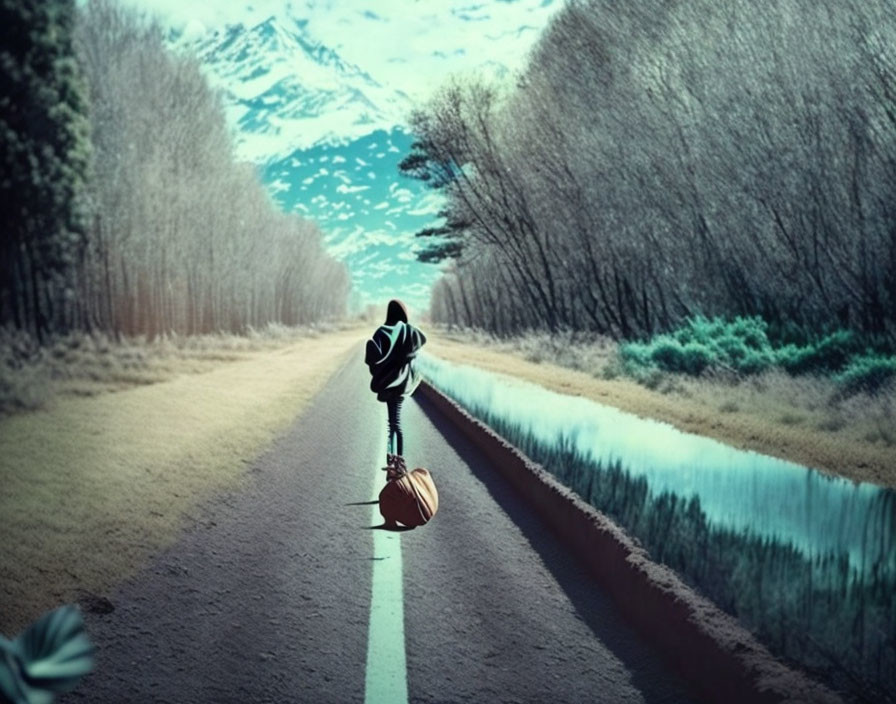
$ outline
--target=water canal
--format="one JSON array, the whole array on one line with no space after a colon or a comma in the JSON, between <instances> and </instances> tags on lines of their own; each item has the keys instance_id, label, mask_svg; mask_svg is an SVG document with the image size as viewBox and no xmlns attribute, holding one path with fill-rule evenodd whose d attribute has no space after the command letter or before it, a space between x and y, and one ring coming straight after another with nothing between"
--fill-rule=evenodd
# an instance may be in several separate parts
<instances>
[{"instance_id":1,"label":"water canal","mask_svg":"<svg viewBox=\"0 0 896 704\"><path fill-rule=\"evenodd\" d=\"M866 483L856 483L783 460L734 448L709 438L682 432L668 424L644 418L579 397L556 393L526 381L452 363L424 354L419 368L430 383L505 438L641 541L655 560L663 562L751 630L776 653L795 660L866 696L896 689L896 491Z\"/></svg>"}]
</instances>

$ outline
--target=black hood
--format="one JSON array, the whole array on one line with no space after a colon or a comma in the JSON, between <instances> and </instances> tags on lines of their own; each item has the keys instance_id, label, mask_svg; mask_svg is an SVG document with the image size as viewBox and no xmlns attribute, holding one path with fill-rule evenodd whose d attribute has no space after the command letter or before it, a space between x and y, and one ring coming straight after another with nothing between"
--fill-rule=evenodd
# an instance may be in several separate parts
<instances>
[{"instance_id":1,"label":"black hood","mask_svg":"<svg viewBox=\"0 0 896 704\"><path fill-rule=\"evenodd\" d=\"M408 321L406 308L400 300L396 299L391 299L387 308L387 313L385 323L387 325L393 325L400 321L407 323Z\"/></svg>"}]
</instances>

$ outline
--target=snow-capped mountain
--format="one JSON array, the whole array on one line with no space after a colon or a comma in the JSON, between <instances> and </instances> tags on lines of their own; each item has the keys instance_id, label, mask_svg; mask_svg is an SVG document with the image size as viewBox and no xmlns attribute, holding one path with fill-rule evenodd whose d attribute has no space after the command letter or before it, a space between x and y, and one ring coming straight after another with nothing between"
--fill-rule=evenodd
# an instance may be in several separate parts
<instances>
[{"instance_id":1,"label":"snow-capped mountain","mask_svg":"<svg viewBox=\"0 0 896 704\"><path fill-rule=\"evenodd\" d=\"M438 267L416 261L417 241L413 233L440 220L441 196L421 183L401 176L397 166L414 141L405 124L414 101L422 100L451 73L473 71L486 78L508 79L551 12L552 0L493 0L473 5L466 0L371 7L367 0L257 0L228 3L179 3L174 0L132 0L163 6L168 16L169 43L175 50L194 52L211 84L220 90L236 144L237 157L260 165L260 174L275 202L286 212L296 212L320 224L326 248L349 265L355 292L362 302L382 301L397 295L419 311L426 308L431 284L439 276Z\"/></svg>"},{"instance_id":2,"label":"snow-capped mountain","mask_svg":"<svg viewBox=\"0 0 896 704\"><path fill-rule=\"evenodd\" d=\"M238 24L215 29L197 37L182 33L172 33L171 40L176 47L194 52L213 85L222 90L229 121L234 128L239 157L256 162L268 162L323 143L341 144L379 129L389 129L404 122L411 100L400 90L382 85L361 68L342 59L337 53L309 35L306 21L280 16L272 16L262 22L250 27Z\"/></svg>"}]
</instances>

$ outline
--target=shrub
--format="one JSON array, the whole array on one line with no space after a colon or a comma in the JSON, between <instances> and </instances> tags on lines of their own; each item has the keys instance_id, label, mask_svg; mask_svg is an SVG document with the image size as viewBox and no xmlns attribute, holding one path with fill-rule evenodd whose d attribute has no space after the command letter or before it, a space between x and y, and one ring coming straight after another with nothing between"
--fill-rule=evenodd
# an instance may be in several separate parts
<instances>
[{"instance_id":1,"label":"shrub","mask_svg":"<svg viewBox=\"0 0 896 704\"><path fill-rule=\"evenodd\" d=\"M651 345L640 345L636 343L632 343L623 355L624 359L635 366L648 369L654 366L665 371L686 373L692 375L699 375L713 360L710 350L702 344L693 341L683 344L673 337L669 336L658 336Z\"/></svg>"},{"instance_id":2,"label":"shrub","mask_svg":"<svg viewBox=\"0 0 896 704\"><path fill-rule=\"evenodd\" d=\"M744 356L735 367L737 371L743 374L757 374L774 365L774 354L769 350L747 350Z\"/></svg>"},{"instance_id":3,"label":"shrub","mask_svg":"<svg viewBox=\"0 0 896 704\"><path fill-rule=\"evenodd\" d=\"M673 337L683 345L692 342L697 343L706 344L724 332L725 321L722 319L715 318L711 320L699 315L687 319L684 326L678 329L673 333Z\"/></svg>"},{"instance_id":4,"label":"shrub","mask_svg":"<svg viewBox=\"0 0 896 704\"><path fill-rule=\"evenodd\" d=\"M838 371L844 368L854 354L860 351L861 346L857 336L850 330L838 330L815 342L802 347L791 344L786 345L778 349L776 353L776 362L791 374L798 374L810 372L833 371Z\"/></svg>"},{"instance_id":5,"label":"shrub","mask_svg":"<svg viewBox=\"0 0 896 704\"><path fill-rule=\"evenodd\" d=\"M652 369L698 375L707 369L726 370L741 375L755 375L777 365L791 374L843 372L837 378L846 393L861 388L876 390L890 378L890 357L883 356L881 344L865 349L865 339L850 330L838 330L803 345L788 343L774 350L768 339L768 324L759 317L737 317L730 320L695 316L686 320L682 327L644 342L631 342L620 345L619 354L622 371L640 381ZM860 363L856 356L864 351L864 356Z\"/></svg>"},{"instance_id":6,"label":"shrub","mask_svg":"<svg viewBox=\"0 0 896 704\"><path fill-rule=\"evenodd\" d=\"M644 343L633 342L621 345L620 356L630 374L636 367L647 368L655 365L663 370L698 375L708 368L716 366L731 369L739 373L754 373L763 370L772 364L771 349L765 334L765 323L759 318L736 318L729 322L722 318L708 319L699 315L687 320L684 326L670 333L658 336L651 341Z\"/></svg>"},{"instance_id":7,"label":"shrub","mask_svg":"<svg viewBox=\"0 0 896 704\"><path fill-rule=\"evenodd\" d=\"M710 365L713 360L712 355L709 349L703 345L695 342L691 342L682 347L682 366L680 370L692 375L699 375Z\"/></svg>"},{"instance_id":8,"label":"shrub","mask_svg":"<svg viewBox=\"0 0 896 704\"><path fill-rule=\"evenodd\" d=\"M896 377L896 357L883 355L875 353L868 353L852 360L841 373L834 377L844 394L852 394L861 391L876 393Z\"/></svg>"},{"instance_id":9,"label":"shrub","mask_svg":"<svg viewBox=\"0 0 896 704\"><path fill-rule=\"evenodd\" d=\"M767 325L765 321L758 317L745 318L743 317L737 317L732 322L727 325L727 335L736 339L741 340L745 347L754 350L765 351L771 348L767 335Z\"/></svg>"},{"instance_id":10,"label":"shrub","mask_svg":"<svg viewBox=\"0 0 896 704\"><path fill-rule=\"evenodd\" d=\"M670 371L681 371L684 355L682 344L674 338L662 336L654 341L650 347L649 356L650 360L660 368Z\"/></svg>"},{"instance_id":11,"label":"shrub","mask_svg":"<svg viewBox=\"0 0 896 704\"><path fill-rule=\"evenodd\" d=\"M619 349L619 356L627 370L630 366L643 367L652 366L650 345L636 342L622 344Z\"/></svg>"}]
</instances>

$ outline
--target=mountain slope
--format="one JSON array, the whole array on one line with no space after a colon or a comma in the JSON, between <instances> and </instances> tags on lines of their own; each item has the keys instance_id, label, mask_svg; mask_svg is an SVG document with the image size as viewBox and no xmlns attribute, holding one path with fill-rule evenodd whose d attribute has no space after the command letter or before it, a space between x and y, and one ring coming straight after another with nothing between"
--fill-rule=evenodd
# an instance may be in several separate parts
<instances>
[{"instance_id":1,"label":"mountain slope","mask_svg":"<svg viewBox=\"0 0 896 704\"><path fill-rule=\"evenodd\" d=\"M196 38L182 33L172 33L171 40L177 48L194 52L213 85L220 89L230 122L235 127L238 156L256 162L265 162L290 155L296 150L326 143L344 143L379 128L388 129L403 122L411 101L402 91L383 86L361 68L345 61L334 51L311 37L307 30L307 21L273 15L250 28L238 23L210 31Z\"/></svg>"}]
</instances>

